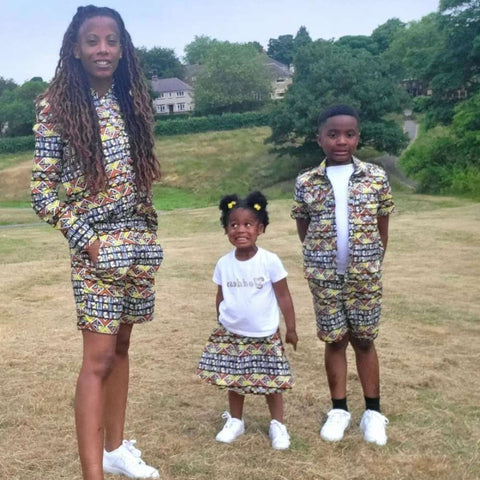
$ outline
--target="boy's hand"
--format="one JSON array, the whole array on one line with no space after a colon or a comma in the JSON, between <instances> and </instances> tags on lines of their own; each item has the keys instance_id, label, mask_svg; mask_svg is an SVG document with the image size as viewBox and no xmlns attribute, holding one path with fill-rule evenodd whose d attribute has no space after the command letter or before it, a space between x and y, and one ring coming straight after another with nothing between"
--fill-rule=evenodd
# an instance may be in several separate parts
<instances>
[{"instance_id":1,"label":"boy's hand","mask_svg":"<svg viewBox=\"0 0 480 480\"><path fill-rule=\"evenodd\" d=\"M295 351L297 346L298 338L297 334L295 330L291 330L293 331L287 331L286 334L285 339L286 343L288 343L292 345Z\"/></svg>"}]
</instances>

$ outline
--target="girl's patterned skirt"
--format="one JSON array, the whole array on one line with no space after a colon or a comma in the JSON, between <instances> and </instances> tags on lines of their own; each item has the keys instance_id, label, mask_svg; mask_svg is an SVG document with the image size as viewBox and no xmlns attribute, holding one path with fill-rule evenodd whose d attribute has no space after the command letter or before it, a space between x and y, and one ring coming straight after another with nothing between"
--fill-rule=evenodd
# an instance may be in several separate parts
<instances>
[{"instance_id":1,"label":"girl's patterned skirt","mask_svg":"<svg viewBox=\"0 0 480 480\"><path fill-rule=\"evenodd\" d=\"M269 337L245 337L231 332L219 325L210 336L204 349L196 372L205 382L243 394L249 393L261 394L281 393L293 387L293 378L279 331Z\"/></svg>"}]
</instances>

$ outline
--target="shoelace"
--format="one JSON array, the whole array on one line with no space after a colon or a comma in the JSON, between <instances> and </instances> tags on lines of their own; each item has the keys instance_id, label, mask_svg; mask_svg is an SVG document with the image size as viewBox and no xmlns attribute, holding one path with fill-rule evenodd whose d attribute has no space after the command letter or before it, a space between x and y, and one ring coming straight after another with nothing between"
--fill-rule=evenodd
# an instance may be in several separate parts
<instances>
[{"instance_id":1,"label":"shoelace","mask_svg":"<svg viewBox=\"0 0 480 480\"><path fill-rule=\"evenodd\" d=\"M345 417L346 416L341 413L337 412L330 412L329 411L328 416L329 421L334 421L332 422L340 423L344 421Z\"/></svg>"},{"instance_id":2,"label":"shoelace","mask_svg":"<svg viewBox=\"0 0 480 480\"><path fill-rule=\"evenodd\" d=\"M142 457L141 456L141 451L134 446L136 442L136 440L124 440L123 443L124 445L131 454L138 458Z\"/></svg>"},{"instance_id":3,"label":"shoelace","mask_svg":"<svg viewBox=\"0 0 480 480\"><path fill-rule=\"evenodd\" d=\"M228 411L226 411L222 414L222 418L226 420L226 422L223 428L229 429L233 427L234 423L233 421L233 417L230 415Z\"/></svg>"}]
</instances>

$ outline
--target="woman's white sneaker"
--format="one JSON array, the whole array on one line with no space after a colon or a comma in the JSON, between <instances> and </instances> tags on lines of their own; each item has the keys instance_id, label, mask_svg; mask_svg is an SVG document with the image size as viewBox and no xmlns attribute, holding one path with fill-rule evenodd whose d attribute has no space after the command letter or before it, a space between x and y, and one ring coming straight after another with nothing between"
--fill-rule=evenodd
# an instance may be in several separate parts
<instances>
[{"instance_id":1,"label":"woman's white sneaker","mask_svg":"<svg viewBox=\"0 0 480 480\"><path fill-rule=\"evenodd\" d=\"M227 420L225 424L221 431L216 435L216 440L220 442L227 443L231 443L235 440L245 432L244 421L233 417L229 414L230 413L226 411L222 414L222 418Z\"/></svg>"},{"instance_id":2,"label":"woman's white sneaker","mask_svg":"<svg viewBox=\"0 0 480 480\"><path fill-rule=\"evenodd\" d=\"M379 412L372 410L366 410L363 415L360 422L360 427L363 432L365 441L382 446L387 444L386 426L389 422L388 419Z\"/></svg>"},{"instance_id":3,"label":"woman's white sneaker","mask_svg":"<svg viewBox=\"0 0 480 480\"><path fill-rule=\"evenodd\" d=\"M118 448L110 452L104 450L103 457L103 469L105 473L119 474L136 479L159 479L160 477L158 470L146 464L141 458L141 452L133 446L135 442L134 440L129 441L124 440Z\"/></svg>"},{"instance_id":4,"label":"woman's white sneaker","mask_svg":"<svg viewBox=\"0 0 480 480\"><path fill-rule=\"evenodd\" d=\"M332 442L339 441L343 438L346 429L350 423L351 415L348 411L341 409L332 409L327 413L327 418L322 428L321 427L320 435L322 439Z\"/></svg>"}]
</instances>

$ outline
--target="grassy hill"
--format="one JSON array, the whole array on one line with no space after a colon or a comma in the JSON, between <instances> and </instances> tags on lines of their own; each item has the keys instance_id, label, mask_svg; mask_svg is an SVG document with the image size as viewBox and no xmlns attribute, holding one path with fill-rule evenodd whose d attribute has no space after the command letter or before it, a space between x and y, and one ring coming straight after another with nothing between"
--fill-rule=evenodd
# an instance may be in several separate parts
<instances>
[{"instance_id":1,"label":"grassy hill","mask_svg":"<svg viewBox=\"0 0 480 480\"><path fill-rule=\"evenodd\" d=\"M267 126L220 132L214 132L157 138L156 150L162 166L163 178L161 182L154 186L155 207L160 210L200 207L216 204L221 195L234 192L242 195L254 189L262 189L270 199L291 197L294 179L300 168L297 159L287 155L279 157L271 151L273 146L264 142L271 132ZM0 208L30 207L29 184L32 154L29 152L15 155L0 155ZM390 156L390 160L387 166L393 184L399 186L405 181L396 172ZM375 156L375 152L365 150L361 153L363 158L368 159ZM323 156L319 149L319 159Z\"/></svg>"}]
</instances>

